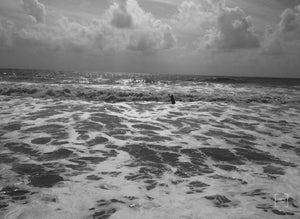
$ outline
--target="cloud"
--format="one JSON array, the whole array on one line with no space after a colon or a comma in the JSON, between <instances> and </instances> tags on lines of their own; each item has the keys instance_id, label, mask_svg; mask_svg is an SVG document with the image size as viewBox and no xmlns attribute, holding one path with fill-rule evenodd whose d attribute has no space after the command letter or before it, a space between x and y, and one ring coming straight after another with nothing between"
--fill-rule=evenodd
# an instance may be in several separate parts
<instances>
[{"instance_id":1,"label":"cloud","mask_svg":"<svg viewBox=\"0 0 300 219\"><path fill-rule=\"evenodd\" d=\"M53 51L64 50L83 51L84 50L99 49L95 42L99 39L98 35L102 32L104 32L103 26L97 23L90 22L86 24L81 24L75 21L71 21L66 17L63 16L56 20L53 24L49 25L36 23L27 23L22 26L11 21L0 18L0 47L10 47L12 50L15 49L27 48L31 50L49 50Z\"/></svg>"},{"instance_id":2,"label":"cloud","mask_svg":"<svg viewBox=\"0 0 300 219\"><path fill-rule=\"evenodd\" d=\"M90 18L84 19L72 18L64 16L58 16L58 13L51 10L47 11L47 22L45 22L46 9L44 5L35 0L21 0L23 11L30 15L37 22L18 22L15 28L6 31L12 36L10 41L20 46L24 46L29 45L33 48L39 49L43 48L55 50L69 50L81 52L95 52L101 54L107 52L115 52L152 53L171 49L177 47L178 41L183 44L179 46L188 46L194 50L197 41L200 47L221 50L244 48L252 48L259 47L259 42L250 20L240 8L228 8L221 4L222 0L203 0L198 3L191 1L184 1L178 7L178 13L168 20L163 20L155 18L151 13L147 12L140 7L137 0L115 0L109 7L102 16L95 19ZM5 34L1 33L2 42Z\"/></svg>"},{"instance_id":3,"label":"cloud","mask_svg":"<svg viewBox=\"0 0 300 219\"><path fill-rule=\"evenodd\" d=\"M130 30L124 30L123 34L128 41L127 44L126 49L137 52L150 53L161 50L169 49L175 46L176 42L176 38L172 30L171 26L154 17L151 13L147 13L141 8L136 0L123 0L114 3L108 10L106 14L112 25L113 26L119 29L127 28Z\"/></svg>"},{"instance_id":4,"label":"cloud","mask_svg":"<svg viewBox=\"0 0 300 219\"><path fill-rule=\"evenodd\" d=\"M5 46L8 39L6 31L2 23L0 18L0 47L1 47Z\"/></svg>"},{"instance_id":5,"label":"cloud","mask_svg":"<svg viewBox=\"0 0 300 219\"><path fill-rule=\"evenodd\" d=\"M177 9L177 13L171 18L170 23L172 27L176 32L181 43L184 44L191 42L197 41L199 38L203 38L209 32L212 27L216 27L217 23L217 9L216 11L217 5L213 1L209 0L204 0L197 3L193 1L184 1L179 5ZM189 45L184 45L187 46Z\"/></svg>"},{"instance_id":6,"label":"cloud","mask_svg":"<svg viewBox=\"0 0 300 219\"><path fill-rule=\"evenodd\" d=\"M1 23L0 24L0 47L4 47L2 46L6 45L7 39L6 32Z\"/></svg>"},{"instance_id":7,"label":"cloud","mask_svg":"<svg viewBox=\"0 0 300 219\"><path fill-rule=\"evenodd\" d=\"M142 32L137 32L136 34L132 34L130 37L129 43L127 47L130 50L137 51L141 51L145 53L152 53L158 50L168 49L172 48L175 44L176 40L173 34L169 31L160 32L158 29L157 31L153 31L149 32L148 31Z\"/></svg>"},{"instance_id":8,"label":"cloud","mask_svg":"<svg viewBox=\"0 0 300 219\"><path fill-rule=\"evenodd\" d=\"M255 48L259 47L259 40L255 33L254 28L250 20L250 17L245 14L243 10L238 7L232 8L226 7L221 0L204 0L197 3L190 1L185 1L180 4L178 8L178 14L175 15L171 23L177 31L182 33L184 35L189 35L190 39L196 41L198 46L202 48L207 48L219 50L223 50L245 48Z\"/></svg>"},{"instance_id":9,"label":"cloud","mask_svg":"<svg viewBox=\"0 0 300 219\"><path fill-rule=\"evenodd\" d=\"M284 10L280 17L281 19L278 25L278 33L282 35L282 37L286 40L296 40L300 39L300 4L293 9L289 9Z\"/></svg>"},{"instance_id":10,"label":"cloud","mask_svg":"<svg viewBox=\"0 0 300 219\"><path fill-rule=\"evenodd\" d=\"M283 46L281 41L277 34L271 29L273 28L268 28L267 30L266 28L265 38L262 44L262 53L266 55L275 56L277 56L283 54L284 52Z\"/></svg>"},{"instance_id":11,"label":"cloud","mask_svg":"<svg viewBox=\"0 0 300 219\"><path fill-rule=\"evenodd\" d=\"M267 30L266 32L264 41L262 45L262 52L267 55L278 55L283 54L284 50L284 47L288 44L300 45L300 4L293 9L288 8L284 10L280 16L280 20L276 27L272 30Z\"/></svg>"},{"instance_id":12,"label":"cloud","mask_svg":"<svg viewBox=\"0 0 300 219\"><path fill-rule=\"evenodd\" d=\"M250 20L250 17L245 14L243 10L238 7L232 8L224 7L220 7L218 17L217 16L218 25L214 35L211 35L211 38L207 41L211 42L207 45L210 47L215 47L218 49L229 49L250 48L256 48L260 46L259 40L257 35L255 34L254 29Z\"/></svg>"},{"instance_id":13,"label":"cloud","mask_svg":"<svg viewBox=\"0 0 300 219\"><path fill-rule=\"evenodd\" d=\"M66 17L62 16L52 25L37 25L27 26L20 29L14 30L12 39L14 43L14 46L21 47L30 47L33 49L44 49L54 51L66 51L79 52L98 53L102 53L110 49L112 50L114 46L111 45L115 43L112 30L105 22L96 20L85 23L81 23L73 21Z\"/></svg>"},{"instance_id":14,"label":"cloud","mask_svg":"<svg viewBox=\"0 0 300 219\"><path fill-rule=\"evenodd\" d=\"M12 44L12 37L13 29L15 29L15 25L12 21L5 19L4 19L0 17L0 48L6 48L11 46Z\"/></svg>"},{"instance_id":15,"label":"cloud","mask_svg":"<svg viewBox=\"0 0 300 219\"><path fill-rule=\"evenodd\" d=\"M45 19L45 6L37 0L22 0L22 6L25 11L37 21L35 22L42 23L43 23Z\"/></svg>"},{"instance_id":16,"label":"cloud","mask_svg":"<svg viewBox=\"0 0 300 219\"><path fill-rule=\"evenodd\" d=\"M127 2L125 1L120 1L117 3L113 3L115 4L111 5L109 10L108 11L111 17L111 24L116 27L119 28L131 28L133 25L133 21L132 17L127 10Z\"/></svg>"},{"instance_id":17,"label":"cloud","mask_svg":"<svg viewBox=\"0 0 300 219\"><path fill-rule=\"evenodd\" d=\"M45 7L37 7L41 5L35 0L23 0L23 5L31 16L35 15L36 22L19 22L12 28L5 27L3 22L0 23L0 46L8 45L14 48L18 48L25 47L32 50L69 51L84 53L98 54L120 52L133 52L152 53L172 48L176 43L176 39L170 26L158 19L154 18L152 14L148 13L141 9L136 0L119 1L112 4L107 10L104 16L100 18L94 19L75 20L65 16L58 17L50 11L48 15L52 20L46 23L42 23L45 19ZM114 20L120 18L116 14L116 9L128 14L131 18L130 22L121 23ZM39 10L42 9L43 13L38 14L35 10Z\"/></svg>"}]
</instances>

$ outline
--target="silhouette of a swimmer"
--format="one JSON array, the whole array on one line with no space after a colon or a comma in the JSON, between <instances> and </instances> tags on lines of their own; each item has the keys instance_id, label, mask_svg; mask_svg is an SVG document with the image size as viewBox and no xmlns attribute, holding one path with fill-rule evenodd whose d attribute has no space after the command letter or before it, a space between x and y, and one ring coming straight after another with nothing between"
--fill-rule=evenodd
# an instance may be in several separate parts
<instances>
[{"instance_id":1,"label":"silhouette of a swimmer","mask_svg":"<svg viewBox=\"0 0 300 219\"><path fill-rule=\"evenodd\" d=\"M175 100L174 96L172 95L174 94L169 95L170 97L171 103L174 104L176 103Z\"/></svg>"}]
</instances>

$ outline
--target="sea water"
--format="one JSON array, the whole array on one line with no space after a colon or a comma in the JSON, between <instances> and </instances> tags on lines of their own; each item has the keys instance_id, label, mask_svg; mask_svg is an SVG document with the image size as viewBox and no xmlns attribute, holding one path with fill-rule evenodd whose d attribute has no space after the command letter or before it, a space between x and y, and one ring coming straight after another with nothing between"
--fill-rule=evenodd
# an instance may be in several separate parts
<instances>
[{"instance_id":1,"label":"sea water","mask_svg":"<svg viewBox=\"0 0 300 219\"><path fill-rule=\"evenodd\" d=\"M231 218L300 218L300 212L300 156L300 81L293 79L268 79L258 78L208 77L188 75L174 75L52 71L2 69L0 73L1 78L0 91L0 218ZM174 94L176 105L170 103L169 94Z\"/></svg>"}]
</instances>

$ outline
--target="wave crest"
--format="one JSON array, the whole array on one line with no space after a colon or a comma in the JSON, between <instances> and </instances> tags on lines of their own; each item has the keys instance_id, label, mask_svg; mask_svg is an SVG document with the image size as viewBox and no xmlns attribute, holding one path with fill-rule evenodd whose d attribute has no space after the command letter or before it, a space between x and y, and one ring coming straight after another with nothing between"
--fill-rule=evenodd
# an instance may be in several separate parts
<instances>
[{"instance_id":1,"label":"wave crest","mask_svg":"<svg viewBox=\"0 0 300 219\"><path fill-rule=\"evenodd\" d=\"M39 98L79 99L91 101L119 102L142 101L156 101L165 102L169 101L169 95L170 93L174 94L176 101L189 102L197 101L218 102L249 103L276 103L280 104L291 103L300 103L299 93L295 91L285 90L272 91L272 93L268 90L237 88L230 86L184 86L132 86L122 86L100 85L88 86L90 85L65 85L33 83L14 83L1 83L0 91L0 95L13 96L19 96Z\"/></svg>"}]
</instances>

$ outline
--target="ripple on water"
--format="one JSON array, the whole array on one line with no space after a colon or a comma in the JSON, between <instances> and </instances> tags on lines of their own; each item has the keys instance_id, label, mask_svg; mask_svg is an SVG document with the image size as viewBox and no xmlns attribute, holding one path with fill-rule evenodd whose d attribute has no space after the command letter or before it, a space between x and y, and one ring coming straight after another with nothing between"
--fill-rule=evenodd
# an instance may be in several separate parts
<instances>
[{"instance_id":1,"label":"ripple on water","mask_svg":"<svg viewBox=\"0 0 300 219\"><path fill-rule=\"evenodd\" d=\"M50 134L53 138L57 140L62 139L67 139L69 135L69 133L65 130L65 126L57 124L46 124L48 125L37 126L31 127L23 131L26 133L43 133Z\"/></svg>"},{"instance_id":2,"label":"ripple on water","mask_svg":"<svg viewBox=\"0 0 300 219\"><path fill-rule=\"evenodd\" d=\"M2 163L6 164L14 162L16 159L17 158L14 158L12 153L2 153L4 154L0 154L0 164Z\"/></svg>"},{"instance_id":3,"label":"ripple on water","mask_svg":"<svg viewBox=\"0 0 300 219\"><path fill-rule=\"evenodd\" d=\"M37 138L32 140L31 143L36 144L46 144L50 142L51 140L51 138L47 137L40 137L42 138Z\"/></svg>"},{"instance_id":4,"label":"ripple on water","mask_svg":"<svg viewBox=\"0 0 300 219\"><path fill-rule=\"evenodd\" d=\"M7 147L10 151L24 154L36 157L37 156L39 156L40 152L36 150L33 149L31 145L25 143L17 142L10 142L5 144L4 143L4 147Z\"/></svg>"},{"instance_id":5,"label":"ripple on water","mask_svg":"<svg viewBox=\"0 0 300 219\"><path fill-rule=\"evenodd\" d=\"M50 174L46 174L30 176L30 184L36 187L51 187L60 182L64 180L64 178L56 174L48 173Z\"/></svg>"},{"instance_id":6,"label":"ripple on water","mask_svg":"<svg viewBox=\"0 0 300 219\"><path fill-rule=\"evenodd\" d=\"M45 168L41 165L30 163L14 163L12 166L12 170L17 173L23 175L37 175L41 174L45 172Z\"/></svg>"},{"instance_id":7,"label":"ripple on water","mask_svg":"<svg viewBox=\"0 0 300 219\"><path fill-rule=\"evenodd\" d=\"M57 183L64 180L63 179L63 178L53 172L49 171L46 170L43 165L41 165L30 163L14 163L12 166L12 170L17 173L21 175L28 176L29 178L29 184L36 187L51 187Z\"/></svg>"},{"instance_id":8,"label":"ripple on water","mask_svg":"<svg viewBox=\"0 0 300 219\"><path fill-rule=\"evenodd\" d=\"M64 148L61 148L52 152L45 153L41 158L41 160L48 160L46 161L53 160L64 159L70 157L73 153L72 151Z\"/></svg>"},{"instance_id":9,"label":"ripple on water","mask_svg":"<svg viewBox=\"0 0 300 219\"><path fill-rule=\"evenodd\" d=\"M207 156L211 158L216 161L221 161L233 164L240 165L245 163L241 161L239 157L234 154L234 153L227 149L221 148L200 148L199 150Z\"/></svg>"},{"instance_id":10,"label":"ripple on water","mask_svg":"<svg viewBox=\"0 0 300 219\"><path fill-rule=\"evenodd\" d=\"M145 124L135 124L137 125L132 125L133 128L141 129L150 130L163 130L161 128L156 126Z\"/></svg>"},{"instance_id":11,"label":"ripple on water","mask_svg":"<svg viewBox=\"0 0 300 219\"><path fill-rule=\"evenodd\" d=\"M10 124L9 124L3 127L4 130L9 131L13 131L20 130L22 126L20 123L12 123Z\"/></svg>"}]
</instances>

